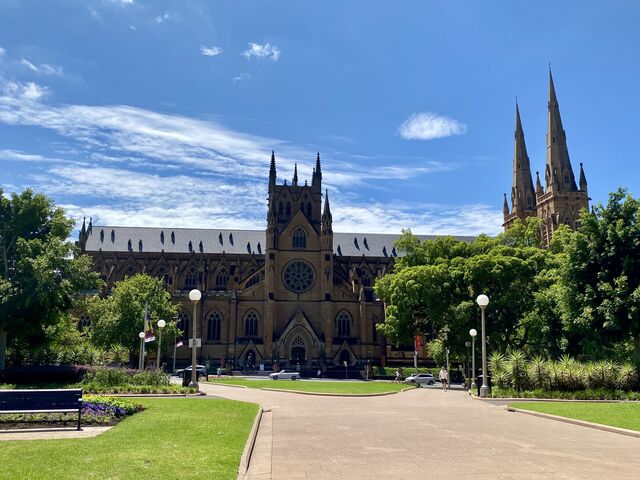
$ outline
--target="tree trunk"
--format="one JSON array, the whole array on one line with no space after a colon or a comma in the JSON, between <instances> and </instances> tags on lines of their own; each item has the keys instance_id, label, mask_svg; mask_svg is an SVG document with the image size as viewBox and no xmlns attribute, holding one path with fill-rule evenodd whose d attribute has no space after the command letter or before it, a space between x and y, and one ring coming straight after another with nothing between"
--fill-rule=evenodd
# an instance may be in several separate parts
<instances>
[{"instance_id":1,"label":"tree trunk","mask_svg":"<svg viewBox=\"0 0 640 480\"><path fill-rule=\"evenodd\" d=\"M4 370L5 368L6 351L7 341L7 332L4 326L0 326L0 370Z\"/></svg>"}]
</instances>

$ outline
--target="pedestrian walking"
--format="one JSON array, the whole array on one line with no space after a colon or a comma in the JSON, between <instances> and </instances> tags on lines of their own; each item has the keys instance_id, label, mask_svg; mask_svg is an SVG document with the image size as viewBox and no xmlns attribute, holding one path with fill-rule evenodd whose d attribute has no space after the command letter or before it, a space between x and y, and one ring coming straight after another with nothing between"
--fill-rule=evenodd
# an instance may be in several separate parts
<instances>
[{"instance_id":1,"label":"pedestrian walking","mask_svg":"<svg viewBox=\"0 0 640 480\"><path fill-rule=\"evenodd\" d=\"M439 379L442 385L442 389L445 391L449 390L448 389L448 385L449 377L448 373L444 367L443 365L440 370L439 375Z\"/></svg>"},{"instance_id":2,"label":"pedestrian walking","mask_svg":"<svg viewBox=\"0 0 640 480\"><path fill-rule=\"evenodd\" d=\"M222 369L223 368L219 367L217 369L217 377L215 377L219 380L221 380Z\"/></svg>"},{"instance_id":3,"label":"pedestrian walking","mask_svg":"<svg viewBox=\"0 0 640 480\"><path fill-rule=\"evenodd\" d=\"M400 383L401 379L401 375L399 370L397 369L395 372L395 378L394 382L399 383Z\"/></svg>"}]
</instances>

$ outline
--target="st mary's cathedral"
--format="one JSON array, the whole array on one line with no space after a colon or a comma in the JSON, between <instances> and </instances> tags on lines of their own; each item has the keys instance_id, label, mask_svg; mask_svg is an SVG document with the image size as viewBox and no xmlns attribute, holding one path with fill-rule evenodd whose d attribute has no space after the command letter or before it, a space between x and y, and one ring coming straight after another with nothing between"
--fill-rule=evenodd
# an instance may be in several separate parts
<instances>
[{"instance_id":1,"label":"st mary's cathedral","mask_svg":"<svg viewBox=\"0 0 640 480\"><path fill-rule=\"evenodd\" d=\"M323 199L321 162L318 154L310 183L298 181L297 168L289 185L276 183L276 156L272 152L268 185L267 230L185 229L83 225L78 242L82 252L90 254L109 291L118 280L137 273L147 273L161 278L175 300L183 304L178 323L182 330L191 333L192 306L188 298L189 290L198 289L203 293L197 311L197 335L202 341L199 358L242 367L251 364L278 362L303 367L350 364L370 360L383 363L387 348L375 325L384 319L383 305L373 292L373 281L390 270L398 254L394 245L397 234L334 233L328 192ZM178 359L189 358L189 348L178 348ZM458 237L468 241L472 237Z\"/></svg>"},{"instance_id":2,"label":"st mary's cathedral","mask_svg":"<svg viewBox=\"0 0 640 480\"><path fill-rule=\"evenodd\" d=\"M174 300L182 304L178 319L181 330L190 333L193 320L203 345L199 350L200 359L242 367L252 364L280 362L305 368L370 360L379 363L402 352L394 352L377 331L376 324L384 320L384 307L373 291L373 282L391 269L398 254L394 245L397 234L334 233L328 192L323 195L321 161L318 153L310 184L298 180L297 167L290 184L276 182L276 156L272 151L268 185L267 230L154 228L82 225L78 243L82 251L91 256L109 291L115 282L137 273L145 273L161 278ZM569 157L553 82L550 76L545 189L538 176L534 191L518 106L516 116L513 187L511 193L512 210L504 198L504 228L509 228L516 219L538 216L543 220L543 241L548 244L553 232L562 223L574 228L580 209L588 207L587 182L581 165L579 187L576 183ZM198 288L202 293L194 320L188 292ZM179 360L189 359L189 348L181 347L177 353ZM474 237L456 237L469 242ZM419 236L423 241L435 236Z\"/></svg>"},{"instance_id":3,"label":"st mary's cathedral","mask_svg":"<svg viewBox=\"0 0 640 480\"><path fill-rule=\"evenodd\" d=\"M563 224L575 229L581 209L588 209L589 203L586 177L581 162L580 167L579 184L577 184L570 160L567 146L566 137L561 118L552 75L550 70L549 82L548 121L546 139L547 148L545 172L545 187L543 188L538 171L536 174L536 186L534 191L531 172L518 105L516 103L516 119L513 167L513 183L511 191L511 209L509 209L506 192L504 196L504 229L508 229L516 219L524 220L528 217L538 217L542 219L542 229L541 236L543 244L548 246L554 231Z\"/></svg>"}]
</instances>

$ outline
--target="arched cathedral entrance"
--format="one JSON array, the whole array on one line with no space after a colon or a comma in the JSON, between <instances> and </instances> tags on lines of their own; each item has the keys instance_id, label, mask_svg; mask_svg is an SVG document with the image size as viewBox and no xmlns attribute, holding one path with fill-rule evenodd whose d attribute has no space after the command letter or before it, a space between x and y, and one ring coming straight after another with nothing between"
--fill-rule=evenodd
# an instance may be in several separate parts
<instances>
[{"instance_id":1,"label":"arched cathedral entrance","mask_svg":"<svg viewBox=\"0 0 640 480\"><path fill-rule=\"evenodd\" d=\"M291 344L291 348L290 357L291 361L294 365L298 364L305 365L306 359L306 345L304 340L301 335L296 335L293 340Z\"/></svg>"}]
</instances>

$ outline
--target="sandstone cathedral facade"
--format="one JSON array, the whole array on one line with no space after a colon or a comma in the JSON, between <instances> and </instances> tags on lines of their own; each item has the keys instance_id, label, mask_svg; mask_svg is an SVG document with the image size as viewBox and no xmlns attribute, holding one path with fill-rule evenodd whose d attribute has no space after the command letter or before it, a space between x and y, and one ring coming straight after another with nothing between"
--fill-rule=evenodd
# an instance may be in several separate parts
<instances>
[{"instance_id":1,"label":"sandstone cathedral facade","mask_svg":"<svg viewBox=\"0 0 640 480\"><path fill-rule=\"evenodd\" d=\"M312 368L368 361L384 364L387 359L408 360L414 353L396 350L377 332L376 325L384 320L384 306L373 290L374 281L391 270L398 255L394 244L397 234L334 233L328 192L323 193L320 154L316 159L310 184L299 182L296 165L291 183L277 184L276 157L272 151L268 182L267 225L265 230L162 228L103 226L82 223L78 244L82 252L90 255L109 292L117 281L138 273L145 273L158 277L181 307L177 320L181 330L190 338L194 321L202 345L199 351L200 362L210 359L213 364L230 364L237 368L276 363ZM587 181L581 165L578 185L570 161L552 77L550 73L545 184L543 189L538 173L534 190L519 109L517 104L511 209L504 194L504 228L508 229L516 219L524 220L536 216L542 218L542 240L547 246L554 231L562 224L575 228L580 210L588 207ZM188 294L193 288L203 292L194 316ZM177 358L185 362L191 355L187 346L177 349ZM436 238L432 236L419 236L421 240ZM474 237L456 237L470 242Z\"/></svg>"},{"instance_id":2,"label":"sandstone cathedral facade","mask_svg":"<svg viewBox=\"0 0 640 480\"><path fill-rule=\"evenodd\" d=\"M276 156L272 152L268 183L267 230L194 229L129 227L82 225L78 243L82 251L91 256L109 291L115 282L137 273L145 273L161 278L174 300L181 304L178 323L187 338L191 337L192 322L196 321L197 337L203 339L198 358L241 368L250 365L278 363L309 368L330 365L355 364L358 360L383 363L386 356L396 354L376 330L376 324L384 320L384 307L373 291L374 281L391 269L398 254L394 244L399 235L334 232L328 193L322 191L322 171L319 153L316 159L311 182L298 182L297 165L291 183L276 183ZM194 320L188 294L193 288L202 292ZM191 351L185 346L177 350L179 361L188 359ZM436 237L420 236L422 240ZM466 241L472 237L458 237Z\"/></svg>"},{"instance_id":3,"label":"sandstone cathedral facade","mask_svg":"<svg viewBox=\"0 0 640 480\"><path fill-rule=\"evenodd\" d=\"M549 70L549 89L546 164L544 174L546 187L542 188L539 172L536 172L536 185L534 190L531 172L520 115L519 108L516 102L516 119L513 166L513 180L511 192L511 209L505 192L503 209L504 219L503 227L507 230L517 218L524 222L528 217L539 217L542 221L541 239L543 244L548 246L554 231L563 224L575 230L580 210L589 208L589 200L586 178L582 163L580 163L579 183L576 182L567 147L566 137L561 118L552 75Z\"/></svg>"}]
</instances>

